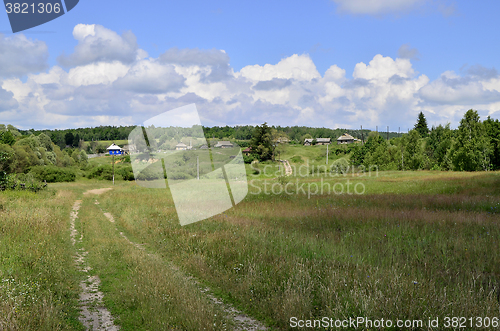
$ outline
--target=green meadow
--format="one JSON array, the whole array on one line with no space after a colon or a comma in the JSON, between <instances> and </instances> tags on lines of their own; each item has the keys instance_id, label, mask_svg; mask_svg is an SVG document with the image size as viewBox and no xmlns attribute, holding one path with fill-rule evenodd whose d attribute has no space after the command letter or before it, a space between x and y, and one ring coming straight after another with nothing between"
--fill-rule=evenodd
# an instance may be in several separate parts
<instances>
[{"instance_id":1,"label":"green meadow","mask_svg":"<svg viewBox=\"0 0 500 331\"><path fill-rule=\"evenodd\" d=\"M42 192L7 191L0 194L0 330L84 330L78 316L79 283L84 277L74 264L75 249L81 247L89 252L86 263L92 268L90 274L99 275L105 304L122 330L229 330L237 328L232 318L200 288L207 287L213 296L261 322L271 330L289 330L291 318L316 320L325 317L341 320L360 317L389 320L423 320L439 318L441 325L436 328L407 327L407 330L444 329L444 317L499 317L500 291L500 172L380 171L311 171L311 166L326 165L326 146L290 146L280 158L290 160L294 175L282 179L283 164L269 163L246 165L250 184L248 196L233 208L208 219L180 227L170 190L145 188L132 181L117 180L114 187L110 181L82 178L73 183L54 183ZM69 231L71 207L77 199L83 202L75 225L82 238L75 248L71 244ZM106 187L114 188L100 195L82 194L88 190ZM98 165L112 162L110 156L88 160ZM115 223L110 223L103 213L111 213ZM348 182L352 190L357 183L358 191L346 191ZM308 166L301 175L299 167ZM341 157L332 157L330 165ZM386 330L401 330L395 326Z\"/></svg>"}]
</instances>

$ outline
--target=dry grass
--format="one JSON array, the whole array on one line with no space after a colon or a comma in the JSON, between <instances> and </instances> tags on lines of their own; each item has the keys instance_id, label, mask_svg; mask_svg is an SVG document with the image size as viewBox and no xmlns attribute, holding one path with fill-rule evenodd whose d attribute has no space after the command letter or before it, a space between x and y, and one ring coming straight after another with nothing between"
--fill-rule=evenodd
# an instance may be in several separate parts
<instances>
[{"instance_id":1,"label":"dry grass","mask_svg":"<svg viewBox=\"0 0 500 331\"><path fill-rule=\"evenodd\" d=\"M74 269L71 256L72 252L67 231L71 198L75 196L70 191L61 191L56 195L53 190L36 194L27 192L3 192L0 197L0 330L79 330L81 326L77 319L76 300L78 292L78 277Z\"/></svg>"},{"instance_id":2,"label":"dry grass","mask_svg":"<svg viewBox=\"0 0 500 331\"><path fill-rule=\"evenodd\" d=\"M451 174L452 179L432 180L418 173L412 178L407 172L405 178L421 190L411 190L406 194L375 194L360 196L314 196L308 199L302 195L264 195L250 196L234 208L209 220L181 227L177 223L171 198L166 191L124 186L102 202L115 215L116 223L132 236L163 253L165 257L210 284L217 294L236 304L240 308L279 329L287 329L289 317L318 318L325 316L336 318L367 316L374 318L425 319L429 317L460 316L496 316L500 300L500 255L490 253L499 251L500 229L499 225L500 199L495 187L486 185L497 181L498 174L494 173L478 176ZM454 182L454 194L432 193L450 181ZM376 179L367 179L366 184L374 189L383 190L385 186ZM421 193L426 186L431 194ZM133 200L134 204L120 203Z\"/></svg>"},{"instance_id":3,"label":"dry grass","mask_svg":"<svg viewBox=\"0 0 500 331\"><path fill-rule=\"evenodd\" d=\"M134 246L127 239L123 238L115 228L115 224L108 221L101 210L94 203L95 196L84 199L80 213L78 226L84 234L83 245L89 252L88 260L93 269L91 273L98 274L102 282L102 290L104 294L104 302L115 318L115 324L121 325L121 330L224 330L230 328L230 324L224 319L222 312L207 297L203 296L199 289L186 275L154 253L149 253Z\"/></svg>"}]
</instances>

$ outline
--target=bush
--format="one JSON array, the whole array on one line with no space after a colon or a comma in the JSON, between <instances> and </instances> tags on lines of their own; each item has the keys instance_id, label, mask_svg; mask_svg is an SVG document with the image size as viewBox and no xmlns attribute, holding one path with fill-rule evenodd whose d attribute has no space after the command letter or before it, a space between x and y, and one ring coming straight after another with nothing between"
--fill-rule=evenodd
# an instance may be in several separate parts
<instances>
[{"instance_id":1,"label":"bush","mask_svg":"<svg viewBox=\"0 0 500 331\"><path fill-rule=\"evenodd\" d=\"M30 173L37 179L41 181L46 181L50 183L57 182L73 182L76 178L76 172L72 169L56 167L57 166L35 166L31 168Z\"/></svg>"},{"instance_id":2,"label":"bush","mask_svg":"<svg viewBox=\"0 0 500 331\"><path fill-rule=\"evenodd\" d=\"M304 161L301 156L296 156L298 155L294 156L289 160L293 163L304 163Z\"/></svg>"},{"instance_id":3,"label":"bush","mask_svg":"<svg viewBox=\"0 0 500 331\"><path fill-rule=\"evenodd\" d=\"M112 180L113 178L113 173L112 166L110 165L101 165L99 166L91 169L88 175L88 178L92 179L93 178L107 180Z\"/></svg>"},{"instance_id":4,"label":"bush","mask_svg":"<svg viewBox=\"0 0 500 331\"><path fill-rule=\"evenodd\" d=\"M19 191L29 190L35 192L35 193L46 188L46 184L42 183L35 178L32 173L27 174L9 174L4 176L3 180L0 184L0 191L9 190L21 190Z\"/></svg>"},{"instance_id":5,"label":"bush","mask_svg":"<svg viewBox=\"0 0 500 331\"><path fill-rule=\"evenodd\" d=\"M146 168L139 173L137 177L137 180L151 180L162 179L165 177L164 176L163 172L158 171L149 167L147 168Z\"/></svg>"},{"instance_id":6,"label":"bush","mask_svg":"<svg viewBox=\"0 0 500 331\"><path fill-rule=\"evenodd\" d=\"M252 155L245 155L244 153L243 157L244 163L249 164L256 158Z\"/></svg>"},{"instance_id":7,"label":"bush","mask_svg":"<svg viewBox=\"0 0 500 331\"><path fill-rule=\"evenodd\" d=\"M330 172L339 174L340 173L344 174L348 171L349 167L350 166L348 161L344 158L341 158L336 160L332 163L331 170L332 171Z\"/></svg>"},{"instance_id":8,"label":"bush","mask_svg":"<svg viewBox=\"0 0 500 331\"><path fill-rule=\"evenodd\" d=\"M133 181L135 179L133 171L131 167L125 167L118 169L116 172L122 176L123 180L129 181Z\"/></svg>"}]
</instances>

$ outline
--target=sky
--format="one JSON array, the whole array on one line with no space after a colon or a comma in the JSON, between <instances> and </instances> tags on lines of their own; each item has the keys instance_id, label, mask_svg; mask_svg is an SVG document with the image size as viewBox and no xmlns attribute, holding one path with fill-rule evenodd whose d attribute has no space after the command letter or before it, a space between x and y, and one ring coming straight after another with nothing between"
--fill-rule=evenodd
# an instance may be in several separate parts
<instances>
[{"instance_id":1,"label":"sky","mask_svg":"<svg viewBox=\"0 0 500 331\"><path fill-rule=\"evenodd\" d=\"M499 35L500 1L423 0L205 1L114 1L81 0L75 8L57 19L31 29L13 34L6 13L0 15L0 123L11 124L22 129L59 129L108 125L138 125L159 114L189 104L195 103L205 125L254 125L266 122L271 125L340 128L365 128L406 132L414 126L419 112L423 112L430 126L449 123L455 129L468 108L477 110L481 117L500 118Z\"/></svg>"}]
</instances>

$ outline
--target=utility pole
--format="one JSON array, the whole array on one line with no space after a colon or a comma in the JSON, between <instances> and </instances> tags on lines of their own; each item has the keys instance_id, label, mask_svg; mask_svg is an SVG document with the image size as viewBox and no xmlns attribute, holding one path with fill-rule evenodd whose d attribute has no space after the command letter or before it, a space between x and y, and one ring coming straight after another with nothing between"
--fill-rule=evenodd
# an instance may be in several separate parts
<instances>
[{"instance_id":1,"label":"utility pole","mask_svg":"<svg viewBox=\"0 0 500 331\"><path fill-rule=\"evenodd\" d=\"M326 165L328 165L328 144L327 144L326 159Z\"/></svg>"},{"instance_id":2,"label":"utility pole","mask_svg":"<svg viewBox=\"0 0 500 331\"><path fill-rule=\"evenodd\" d=\"M362 144L364 144L364 138L362 126L361 124L361 130L362 140Z\"/></svg>"},{"instance_id":3,"label":"utility pole","mask_svg":"<svg viewBox=\"0 0 500 331\"><path fill-rule=\"evenodd\" d=\"M389 126L387 126L387 140L389 140Z\"/></svg>"},{"instance_id":4,"label":"utility pole","mask_svg":"<svg viewBox=\"0 0 500 331\"><path fill-rule=\"evenodd\" d=\"M115 182L115 178L114 163L115 165L114 159L114 155L113 153L112 159L113 173L113 186Z\"/></svg>"}]
</instances>

